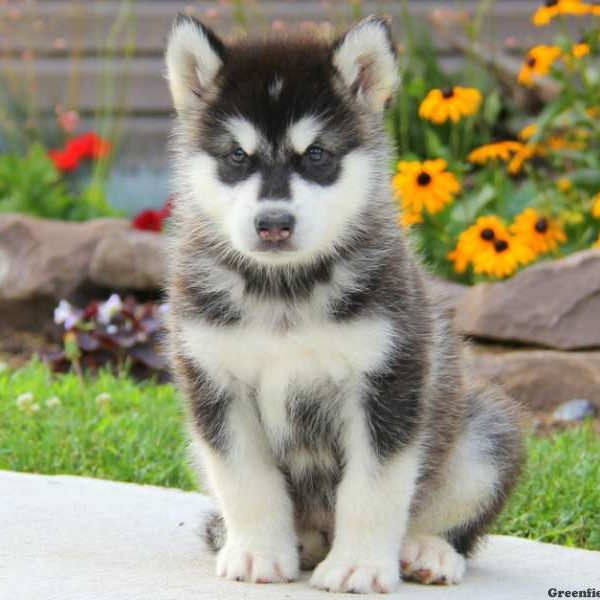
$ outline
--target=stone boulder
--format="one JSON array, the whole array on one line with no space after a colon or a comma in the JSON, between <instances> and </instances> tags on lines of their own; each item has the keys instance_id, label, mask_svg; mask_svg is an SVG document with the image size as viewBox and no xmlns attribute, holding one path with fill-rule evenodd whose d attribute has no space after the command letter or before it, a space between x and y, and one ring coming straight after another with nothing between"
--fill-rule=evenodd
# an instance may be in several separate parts
<instances>
[{"instance_id":1,"label":"stone boulder","mask_svg":"<svg viewBox=\"0 0 600 600\"><path fill-rule=\"evenodd\" d=\"M52 330L52 311L58 300L65 298L76 301L91 297L96 291L88 276L91 258L98 243L110 233L129 228L129 222L121 219L100 219L82 223L73 223L40 219L10 214L0 216L0 332L4 333L8 330L47 331Z\"/></svg>"},{"instance_id":2,"label":"stone boulder","mask_svg":"<svg viewBox=\"0 0 600 600\"><path fill-rule=\"evenodd\" d=\"M159 234L131 229L122 229L111 232L102 239L97 245L90 261L89 274L91 281L97 284L119 290L154 291L162 289L165 278L164 260L165 244L165 237Z\"/></svg>"},{"instance_id":3,"label":"stone boulder","mask_svg":"<svg viewBox=\"0 0 600 600\"><path fill-rule=\"evenodd\" d=\"M84 282L88 276L88 266L98 243L112 232L126 230L129 226L127 221L119 219L101 219L78 223L38 219L17 215L2 215L0 219L0 301L28 300L41 297L64 298L72 295Z\"/></svg>"},{"instance_id":4,"label":"stone boulder","mask_svg":"<svg viewBox=\"0 0 600 600\"><path fill-rule=\"evenodd\" d=\"M458 300L455 318L457 329L466 335L482 339L542 346L567 350L600 348L600 250L595 249L577 253L563 259L543 262L524 271L507 281L474 286Z\"/></svg>"},{"instance_id":5,"label":"stone boulder","mask_svg":"<svg viewBox=\"0 0 600 600\"><path fill-rule=\"evenodd\" d=\"M487 348L474 347L468 354L467 361L471 372L486 379L496 381L513 397L531 411L549 411L562 404L571 400L585 398L600 408L600 352L565 352L542 350L491 351Z\"/></svg>"}]
</instances>

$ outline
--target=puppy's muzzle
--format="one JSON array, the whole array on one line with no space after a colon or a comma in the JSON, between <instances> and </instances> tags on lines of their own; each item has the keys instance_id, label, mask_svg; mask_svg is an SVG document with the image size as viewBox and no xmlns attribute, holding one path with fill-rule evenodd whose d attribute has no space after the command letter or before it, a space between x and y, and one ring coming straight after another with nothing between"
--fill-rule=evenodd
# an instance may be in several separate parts
<instances>
[{"instance_id":1,"label":"puppy's muzzle","mask_svg":"<svg viewBox=\"0 0 600 600\"><path fill-rule=\"evenodd\" d=\"M295 222L295 218L290 213L277 211L277 212L272 211L260 213L255 219L255 228L257 233L261 240L265 242L278 243L286 242L292 235Z\"/></svg>"}]
</instances>

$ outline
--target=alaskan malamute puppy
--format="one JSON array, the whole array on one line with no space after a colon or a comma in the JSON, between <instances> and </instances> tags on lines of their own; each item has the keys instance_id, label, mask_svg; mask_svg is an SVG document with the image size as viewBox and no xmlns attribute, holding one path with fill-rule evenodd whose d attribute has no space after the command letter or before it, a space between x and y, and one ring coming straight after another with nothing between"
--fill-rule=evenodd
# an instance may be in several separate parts
<instances>
[{"instance_id":1,"label":"alaskan malamute puppy","mask_svg":"<svg viewBox=\"0 0 600 600\"><path fill-rule=\"evenodd\" d=\"M293 581L301 568L315 568L311 584L330 591L391 592L402 576L426 583L459 583L465 571L465 559L502 506L522 463L521 442L513 404L497 388L476 384L462 372L459 344L426 288L422 274L401 233L390 189L390 155L382 115L397 86L397 63L389 26L380 18L365 19L332 44L311 36L225 42L194 18L178 18L167 49L168 80L178 115L174 138L177 196L169 264L170 331L173 365L179 385L187 397L191 435L205 478L222 511L207 525L207 536L218 553L217 574L228 579L263 583Z\"/></svg>"}]
</instances>

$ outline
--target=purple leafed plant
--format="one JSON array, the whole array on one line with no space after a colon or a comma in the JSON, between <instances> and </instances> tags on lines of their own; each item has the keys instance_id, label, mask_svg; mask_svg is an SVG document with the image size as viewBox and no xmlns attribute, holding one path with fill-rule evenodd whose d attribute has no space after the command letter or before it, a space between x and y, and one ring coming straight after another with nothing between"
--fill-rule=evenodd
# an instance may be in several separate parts
<instances>
[{"instance_id":1,"label":"purple leafed plant","mask_svg":"<svg viewBox=\"0 0 600 600\"><path fill-rule=\"evenodd\" d=\"M129 368L133 375L141 377L157 376L161 379L166 379L166 362L161 350L161 335L163 319L168 305L154 302L139 303L132 296L122 300L118 294L113 294L105 301L93 301L83 309L76 308L65 300L61 300L54 312L54 321L62 329L63 349L46 353L44 357L55 371L65 371L71 368L81 374L86 370L96 370L102 367Z\"/></svg>"}]
</instances>

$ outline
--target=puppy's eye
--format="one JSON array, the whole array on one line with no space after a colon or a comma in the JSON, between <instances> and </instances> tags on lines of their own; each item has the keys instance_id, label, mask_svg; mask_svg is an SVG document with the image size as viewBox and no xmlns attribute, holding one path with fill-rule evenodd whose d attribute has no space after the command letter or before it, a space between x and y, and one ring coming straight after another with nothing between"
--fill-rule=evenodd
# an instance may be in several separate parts
<instances>
[{"instance_id":1,"label":"puppy's eye","mask_svg":"<svg viewBox=\"0 0 600 600\"><path fill-rule=\"evenodd\" d=\"M240 165L245 163L248 158L248 156L245 152L241 147L237 147L228 155L229 159L232 163Z\"/></svg>"},{"instance_id":2,"label":"puppy's eye","mask_svg":"<svg viewBox=\"0 0 600 600\"><path fill-rule=\"evenodd\" d=\"M322 162L324 160L326 153L324 149L318 146L310 146L305 153L306 156L311 162L316 163Z\"/></svg>"}]
</instances>

